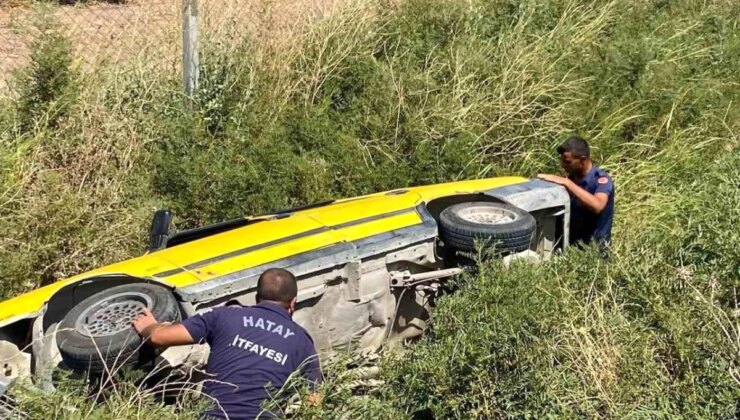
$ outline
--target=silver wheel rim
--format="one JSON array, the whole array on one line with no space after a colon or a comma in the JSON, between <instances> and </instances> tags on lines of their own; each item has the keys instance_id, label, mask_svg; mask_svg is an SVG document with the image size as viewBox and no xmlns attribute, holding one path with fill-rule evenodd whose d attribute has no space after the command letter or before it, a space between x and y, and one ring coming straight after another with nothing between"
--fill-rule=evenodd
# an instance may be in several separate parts
<instances>
[{"instance_id":1,"label":"silver wheel rim","mask_svg":"<svg viewBox=\"0 0 740 420\"><path fill-rule=\"evenodd\" d=\"M458 216L464 220L473 223L487 225L499 225L513 222L518 218L517 214L507 209L498 207L488 206L474 206L462 209L458 212Z\"/></svg>"},{"instance_id":2,"label":"silver wheel rim","mask_svg":"<svg viewBox=\"0 0 740 420\"><path fill-rule=\"evenodd\" d=\"M152 301L150 297L142 293L134 292L124 292L107 297L86 309L78 318L75 323L75 329L82 334L91 337L100 337L113 335L130 328L133 319L143 311L143 309L152 307Z\"/></svg>"}]
</instances>

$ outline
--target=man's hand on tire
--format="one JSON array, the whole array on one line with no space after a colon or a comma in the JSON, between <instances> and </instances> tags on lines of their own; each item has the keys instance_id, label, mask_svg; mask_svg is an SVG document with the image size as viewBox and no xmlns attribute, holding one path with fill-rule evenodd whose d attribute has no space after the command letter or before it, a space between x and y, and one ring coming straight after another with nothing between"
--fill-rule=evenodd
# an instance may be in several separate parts
<instances>
[{"instance_id":1,"label":"man's hand on tire","mask_svg":"<svg viewBox=\"0 0 740 420\"><path fill-rule=\"evenodd\" d=\"M181 323L173 324L169 322L165 322L159 323L149 309L144 309L132 322L133 327L141 337L151 345L157 347L166 347L174 345L185 345L194 344L194 341L186 328Z\"/></svg>"},{"instance_id":2,"label":"man's hand on tire","mask_svg":"<svg viewBox=\"0 0 740 420\"><path fill-rule=\"evenodd\" d=\"M159 325L157 321L149 309L145 308L142 313L132 320L132 324L137 333L145 339L147 339L151 333L154 328Z\"/></svg>"}]
</instances>

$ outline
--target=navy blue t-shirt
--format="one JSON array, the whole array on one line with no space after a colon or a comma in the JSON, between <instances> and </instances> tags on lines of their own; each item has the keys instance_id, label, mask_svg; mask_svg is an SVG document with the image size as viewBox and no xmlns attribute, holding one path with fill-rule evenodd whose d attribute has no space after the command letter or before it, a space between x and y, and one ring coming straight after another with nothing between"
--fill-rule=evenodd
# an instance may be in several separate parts
<instances>
[{"instance_id":1,"label":"navy blue t-shirt","mask_svg":"<svg viewBox=\"0 0 740 420\"><path fill-rule=\"evenodd\" d=\"M589 245L593 237L601 245L608 245L611 241L611 232L613 220L615 187L612 180L608 173L602 169L594 166L581 180L574 180L581 187L592 194L603 193L608 194L608 201L602 212L597 214L582 205L578 199L571 195L571 206L570 239L571 243L582 242Z\"/></svg>"},{"instance_id":2,"label":"navy blue t-shirt","mask_svg":"<svg viewBox=\"0 0 740 420\"><path fill-rule=\"evenodd\" d=\"M213 408L205 414L211 417L237 419L248 419L272 417L271 413L263 412L261 404L270 394L274 396L292 373L300 369L305 378L315 383L321 382L322 377L313 341L305 330L293 321L288 311L278 304L270 302L262 302L255 306L227 306L194 316L182 322L196 343L206 342L211 346L206 370L209 375L203 386L204 393L216 401Z\"/></svg>"}]
</instances>

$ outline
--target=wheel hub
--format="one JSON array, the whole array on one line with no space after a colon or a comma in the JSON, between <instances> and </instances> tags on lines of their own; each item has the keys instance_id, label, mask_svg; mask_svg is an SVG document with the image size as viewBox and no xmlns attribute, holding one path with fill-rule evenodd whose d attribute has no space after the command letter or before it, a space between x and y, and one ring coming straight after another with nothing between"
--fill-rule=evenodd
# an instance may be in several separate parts
<instances>
[{"instance_id":1,"label":"wheel hub","mask_svg":"<svg viewBox=\"0 0 740 420\"><path fill-rule=\"evenodd\" d=\"M495 225L513 222L517 218L516 214L506 209L486 206L477 206L464 209L459 212L459 217L469 222L488 225Z\"/></svg>"},{"instance_id":2,"label":"wheel hub","mask_svg":"<svg viewBox=\"0 0 740 420\"><path fill-rule=\"evenodd\" d=\"M152 303L151 298L145 294L133 292L128 292L110 296L96 303L82 313L77 320L75 324L76 330L85 335L92 337L110 336L130 328L133 320L138 315L146 308L152 308Z\"/></svg>"}]
</instances>

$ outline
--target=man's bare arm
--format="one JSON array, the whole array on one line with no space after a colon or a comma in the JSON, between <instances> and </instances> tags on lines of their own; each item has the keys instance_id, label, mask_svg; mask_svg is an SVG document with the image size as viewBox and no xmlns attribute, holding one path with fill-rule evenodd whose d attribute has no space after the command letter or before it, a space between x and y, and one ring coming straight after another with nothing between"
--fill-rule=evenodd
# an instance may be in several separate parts
<instances>
[{"instance_id":1,"label":"man's bare arm","mask_svg":"<svg viewBox=\"0 0 740 420\"><path fill-rule=\"evenodd\" d=\"M194 344L194 341L186 328L181 324L158 323L149 310L145 309L143 313L136 317L133 321L133 327L144 339L149 341L153 345L159 347L165 347L177 345L183 345Z\"/></svg>"},{"instance_id":2,"label":"man's bare arm","mask_svg":"<svg viewBox=\"0 0 740 420\"><path fill-rule=\"evenodd\" d=\"M608 194L601 192L597 192L595 195L590 193L572 181L568 178L553 175L543 174L539 174L538 178L564 186L569 191L587 208L591 211L597 214L601 213L608 203Z\"/></svg>"}]
</instances>

